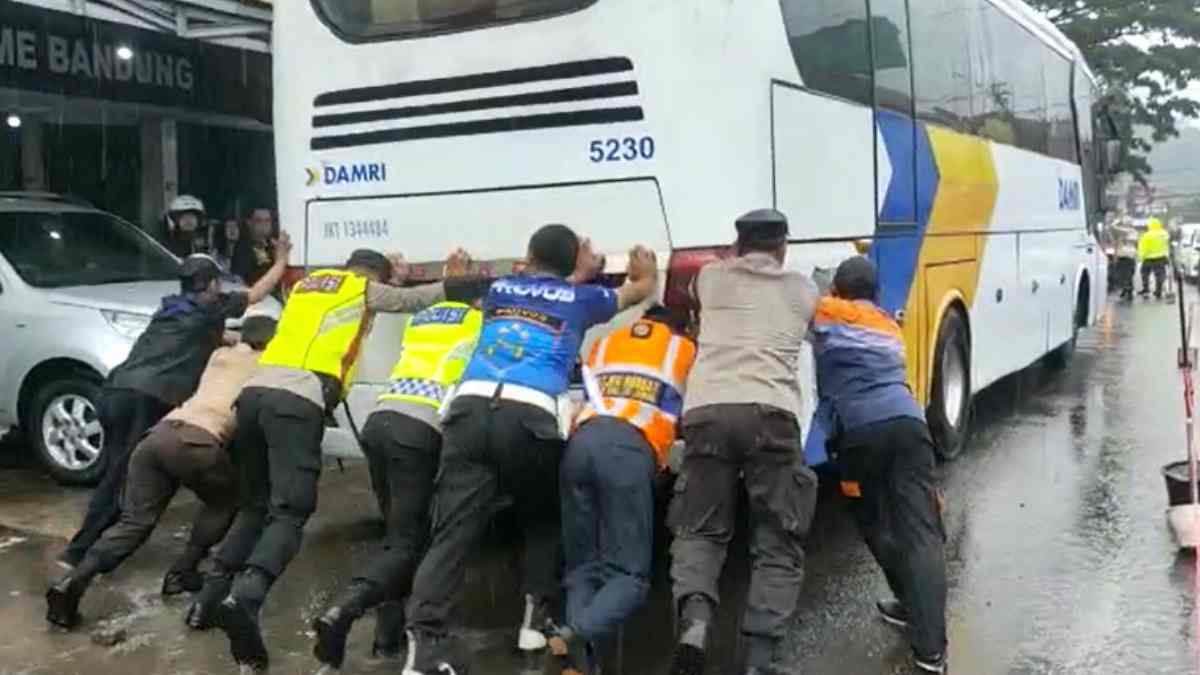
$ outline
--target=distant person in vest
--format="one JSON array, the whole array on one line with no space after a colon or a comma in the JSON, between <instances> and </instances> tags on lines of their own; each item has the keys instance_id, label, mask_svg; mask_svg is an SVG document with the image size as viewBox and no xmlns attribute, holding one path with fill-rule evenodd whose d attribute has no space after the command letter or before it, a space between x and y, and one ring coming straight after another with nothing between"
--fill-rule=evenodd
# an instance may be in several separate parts
<instances>
[{"instance_id":1,"label":"distant person in vest","mask_svg":"<svg viewBox=\"0 0 1200 675\"><path fill-rule=\"evenodd\" d=\"M195 395L170 413L143 438L132 454L123 491L120 520L105 532L75 569L54 583L47 592L47 621L70 630L80 622L79 605L83 595L96 575L111 573L147 540L181 485L193 491L202 503L191 526L190 539L182 556L172 565L165 584L199 591L201 580L198 565L227 532L238 507L237 479L225 447L234 429L233 402L255 369L260 355L275 332L276 321L268 316L247 317L241 328L241 344L216 350L210 358Z\"/></svg>"},{"instance_id":2,"label":"distant person in vest","mask_svg":"<svg viewBox=\"0 0 1200 675\"><path fill-rule=\"evenodd\" d=\"M686 380L696 354L696 344L683 335L687 320L675 320L669 309L655 305L641 319L596 342L583 371L587 400L564 456L561 471L563 544L566 566L567 611L565 624L549 638L553 675L593 675L595 644L612 637L620 626L643 604L649 591L654 537L654 485L656 473L665 469L682 409Z\"/></svg>"},{"instance_id":3,"label":"distant person in vest","mask_svg":"<svg viewBox=\"0 0 1200 675\"><path fill-rule=\"evenodd\" d=\"M735 526L741 487L748 493L751 576L740 628L746 649L746 675L774 675L781 672L779 647L797 603L803 576L803 544L813 517L817 493L817 477L804 463L798 416L800 412L799 356L816 304L816 291L808 277L784 266L787 249L788 219L772 209L748 213L737 220L736 257L709 263L698 273L695 289L700 308L699 354L688 380L682 423L685 452L667 520L673 534L671 574L680 635L670 672L674 675L702 675L719 599L718 586Z\"/></svg>"},{"instance_id":4,"label":"distant person in vest","mask_svg":"<svg viewBox=\"0 0 1200 675\"><path fill-rule=\"evenodd\" d=\"M1169 236L1160 220L1156 218L1151 218L1148 223L1148 230L1139 238L1138 249L1138 257L1141 263L1141 272L1142 284L1140 295L1146 298L1150 293L1150 276L1154 276L1155 284L1154 297L1161 300L1168 270L1170 257L1170 243Z\"/></svg>"},{"instance_id":5,"label":"distant person in vest","mask_svg":"<svg viewBox=\"0 0 1200 675\"><path fill-rule=\"evenodd\" d=\"M483 294L478 280L460 278L468 257L461 249L450 256L446 266L458 276L441 282L408 288L397 286L407 278L407 266L398 256L391 259L376 251L361 249L352 253L344 269L319 269L298 282L290 294L275 336L261 359L259 368L237 400L237 423L233 459L248 495L219 551L192 615L208 616L226 633L235 662L256 669L267 668L269 658L259 628L259 613L271 587L300 549L304 526L315 509L326 417L348 392L357 371L361 347L370 330L375 312L400 313L417 312L446 299L459 300Z\"/></svg>"},{"instance_id":6,"label":"distant person in vest","mask_svg":"<svg viewBox=\"0 0 1200 675\"><path fill-rule=\"evenodd\" d=\"M207 218L204 203L199 199L190 195L179 195L173 199L166 212L167 238L165 243L168 249L178 257L185 258L190 255L209 252L210 247Z\"/></svg>"},{"instance_id":7,"label":"distant person in vest","mask_svg":"<svg viewBox=\"0 0 1200 675\"><path fill-rule=\"evenodd\" d=\"M448 637L448 624L465 581L465 563L481 539L492 514L503 502L511 503L524 533L524 613L516 636L519 650L535 655L545 650L549 600L559 594L559 464L571 418L567 395L568 381L587 329L612 319L618 311L647 299L657 286L657 265L653 253L639 246L630 252L627 282L618 290L587 284L599 274L602 264L568 227L550 224L536 231L528 245L525 271L494 282L484 302L484 324L478 345L443 419L443 450L434 499L431 545L419 567L406 609L409 640L406 673L428 675L463 670L463 656Z\"/></svg>"},{"instance_id":8,"label":"distant person in vest","mask_svg":"<svg viewBox=\"0 0 1200 675\"><path fill-rule=\"evenodd\" d=\"M224 343L226 319L241 317L248 306L262 301L280 281L291 244L286 235L275 243L281 262L248 291L222 293L219 268L209 256L198 255L187 258L181 268L181 294L163 297L162 305L133 346L127 359L112 371L106 380L98 408L99 417L104 429L103 472L99 485L95 488L82 524L59 559L65 567L74 567L105 530L118 520L120 489L124 483L130 453L144 434L172 409L182 404L192 395L213 352ZM162 588L165 595L179 594L187 589L168 579Z\"/></svg>"},{"instance_id":9,"label":"distant person in vest","mask_svg":"<svg viewBox=\"0 0 1200 675\"><path fill-rule=\"evenodd\" d=\"M833 296L820 299L812 330L819 396L817 423L824 427L840 472L842 490L869 549L881 567L895 598L877 603L884 620L909 631L915 665L920 672L943 673L946 668L946 595L945 534L940 510L941 496L935 484L935 449L923 413L907 384L904 341L899 325L874 303L878 295L877 269L869 259L855 256L840 264L833 281Z\"/></svg>"},{"instance_id":10,"label":"distant person in vest","mask_svg":"<svg viewBox=\"0 0 1200 675\"><path fill-rule=\"evenodd\" d=\"M350 586L312 626L318 640L313 653L320 662L339 669L344 662L347 637L353 623L370 608L378 607L372 654L377 658L397 658L401 650L404 624L402 601L410 594L412 579L428 538L430 505L442 447L441 423L438 412L450 389L458 382L475 349L484 319L477 300L474 304L445 301L413 315L406 323L400 357L392 371L390 388L379 397L376 409L369 415L362 431L363 452L366 456L373 488L387 527L383 550L361 566L356 565Z\"/></svg>"}]
</instances>

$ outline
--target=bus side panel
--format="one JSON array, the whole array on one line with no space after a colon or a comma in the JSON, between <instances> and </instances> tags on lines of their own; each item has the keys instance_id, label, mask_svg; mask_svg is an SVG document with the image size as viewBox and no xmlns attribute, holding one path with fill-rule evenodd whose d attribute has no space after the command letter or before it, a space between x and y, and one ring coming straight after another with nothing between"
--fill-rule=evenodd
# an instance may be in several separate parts
<instances>
[{"instance_id":1,"label":"bus side panel","mask_svg":"<svg viewBox=\"0 0 1200 675\"><path fill-rule=\"evenodd\" d=\"M873 115L870 108L776 84L772 86L775 206L787 215L791 223L791 237L800 239L868 237L874 231L876 190L874 161L876 133Z\"/></svg>"},{"instance_id":2,"label":"bus side panel","mask_svg":"<svg viewBox=\"0 0 1200 675\"><path fill-rule=\"evenodd\" d=\"M1009 364L1018 362L1021 358L1013 352L1027 328L1014 314L1019 308L1018 258L1017 235L1013 233L986 234L981 244L985 252L980 263L980 283L971 314L973 331L972 370L972 386L977 390L985 388L1009 372Z\"/></svg>"}]
</instances>

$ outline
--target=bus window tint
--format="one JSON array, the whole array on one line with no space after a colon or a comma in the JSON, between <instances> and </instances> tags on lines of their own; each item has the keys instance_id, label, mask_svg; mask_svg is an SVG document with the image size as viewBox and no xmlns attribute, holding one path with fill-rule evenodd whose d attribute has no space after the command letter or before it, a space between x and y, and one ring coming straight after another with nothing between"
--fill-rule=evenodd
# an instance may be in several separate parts
<instances>
[{"instance_id":1,"label":"bus window tint","mask_svg":"<svg viewBox=\"0 0 1200 675\"><path fill-rule=\"evenodd\" d=\"M320 15L340 33L352 39L367 39L391 36L404 37L429 33L471 29L496 24L532 19L576 10L592 4L597 0L312 0L320 10Z\"/></svg>"},{"instance_id":2,"label":"bus window tint","mask_svg":"<svg viewBox=\"0 0 1200 675\"><path fill-rule=\"evenodd\" d=\"M870 7L877 106L897 111L912 117L912 73L910 69L908 45L909 45L907 8L907 0L872 0Z\"/></svg>"},{"instance_id":3,"label":"bus window tint","mask_svg":"<svg viewBox=\"0 0 1200 675\"><path fill-rule=\"evenodd\" d=\"M865 0L780 0L791 48L805 87L868 105L871 103L871 64Z\"/></svg>"},{"instance_id":4,"label":"bus window tint","mask_svg":"<svg viewBox=\"0 0 1200 675\"><path fill-rule=\"evenodd\" d=\"M1051 156L1074 163L1078 162L1076 146L1075 124L1071 104L1071 63L1056 51L1043 46L1042 50L1046 87L1048 130L1048 152Z\"/></svg>"},{"instance_id":5,"label":"bus window tint","mask_svg":"<svg viewBox=\"0 0 1200 675\"><path fill-rule=\"evenodd\" d=\"M910 15L915 83L915 106L918 119L964 132L971 131L972 103L972 50L970 46L972 13L977 11L976 0L926 0L910 3Z\"/></svg>"},{"instance_id":6,"label":"bus window tint","mask_svg":"<svg viewBox=\"0 0 1200 675\"><path fill-rule=\"evenodd\" d=\"M988 4L985 8L985 23L994 52L993 61L995 80L990 83L991 111L986 115L979 133L995 140L1044 154L1048 152L1048 130L1046 107L1046 87L1041 53L1046 48L1042 41L1002 11Z\"/></svg>"}]
</instances>

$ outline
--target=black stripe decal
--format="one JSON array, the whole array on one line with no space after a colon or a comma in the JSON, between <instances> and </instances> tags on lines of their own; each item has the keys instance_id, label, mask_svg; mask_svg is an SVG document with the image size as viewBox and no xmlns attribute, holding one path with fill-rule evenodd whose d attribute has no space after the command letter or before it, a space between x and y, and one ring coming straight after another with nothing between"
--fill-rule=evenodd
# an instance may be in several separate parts
<instances>
[{"instance_id":1,"label":"black stripe decal","mask_svg":"<svg viewBox=\"0 0 1200 675\"><path fill-rule=\"evenodd\" d=\"M417 140L543 129L637 121L645 119L642 107L621 108L545 114L403 128L339 135L314 137L311 142L311 150L320 150L402 142Z\"/></svg>"},{"instance_id":2,"label":"black stripe decal","mask_svg":"<svg viewBox=\"0 0 1200 675\"><path fill-rule=\"evenodd\" d=\"M593 100L634 95L638 94L638 86L635 81L623 82L531 93L425 105L315 116L312 123L315 128L409 118L449 113L457 113L499 108Z\"/></svg>"},{"instance_id":3,"label":"black stripe decal","mask_svg":"<svg viewBox=\"0 0 1200 675\"><path fill-rule=\"evenodd\" d=\"M571 62L559 64L450 77L350 89L324 93L317 96L313 102L316 107L436 94L551 80L574 78L631 71L634 67L628 58L613 58Z\"/></svg>"}]
</instances>

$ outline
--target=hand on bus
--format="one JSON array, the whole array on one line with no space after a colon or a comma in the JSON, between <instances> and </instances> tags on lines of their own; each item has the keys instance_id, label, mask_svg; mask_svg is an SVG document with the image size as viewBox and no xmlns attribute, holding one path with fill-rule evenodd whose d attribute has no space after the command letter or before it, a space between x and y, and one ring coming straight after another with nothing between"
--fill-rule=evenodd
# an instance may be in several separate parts
<instances>
[{"instance_id":1,"label":"hand on bus","mask_svg":"<svg viewBox=\"0 0 1200 675\"><path fill-rule=\"evenodd\" d=\"M605 263L604 256L595 254L590 238L581 238L577 255L575 271L568 277L568 281L581 284L591 282L603 271Z\"/></svg>"},{"instance_id":2,"label":"hand on bus","mask_svg":"<svg viewBox=\"0 0 1200 675\"><path fill-rule=\"evenodd\" d=\"M274 251L274 258L275 264L286 266L292 248L292 244L290 236L287 232L281 232L278 238L273 241Z\"/></svg>"},{"instance_id":3,"label":"hand on bus","mask_svg":"<svg viewBox=\"0 0 1200 675\"><path fill-rule=\"evenodd\" d=\"M401 285L408 279L411 272L411 268L402 253L395 252L386 256L390 261L392 265L392 277L390 283L393 285Z\"/></svg>"},{"instance_id":4,"label":"hand on bus","mask_svg":"<svg viewBox=\"0 0 1200 675\"><path fill-rule=\"evenodd\" d=\"M646 247L637 246L630 250L627 268L627 278L625 283L618 291L618 307L622 310L631 306L636 305L647 299L653 294L657 286L658 268L655 253Z\"/></svg>"},{"instance_id":5,"label":"hand on bus","mask_svg":"<svg viewBox=\"0 0 1200 675\"><path fill-rule=\"evenodd\" d=\"M464 249L458 248L448 256L444 270L444 274L445 278L462 277L467 275L472 261L470 254Z\"/></svg>"},{"instance_id":6,"label":"hand on bus","mask_svg":"<svg viewBox=\"0 0 1200 675\"><path fill-rule=\"evenodd\" d=\"M632 282L637 283L647 278L656 280L658 271L656 255L652 250L640 245L630 249L627 270L628 279Z\"/></svg>"}]
</instances>

